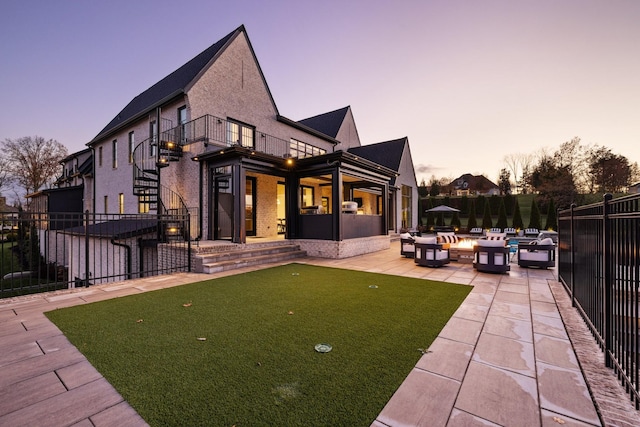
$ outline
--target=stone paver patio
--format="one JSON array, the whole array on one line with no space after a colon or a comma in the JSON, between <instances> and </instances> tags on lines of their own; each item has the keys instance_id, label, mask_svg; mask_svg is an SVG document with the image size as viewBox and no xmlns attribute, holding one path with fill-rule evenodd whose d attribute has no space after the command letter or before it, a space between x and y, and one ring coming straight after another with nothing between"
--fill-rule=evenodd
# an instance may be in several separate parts
<instances>
[{"instance_id":1,"label":"stone paver patio","mask_svg":"<svg viewBox=\"0 0 640 427\"><path fill-rule=\"evenodd\" d=\"M611 417L594 403L567 329L580 328L574 317L570 328L566 327L558 307L568 310L560 292L553 270L521 269L513 262L509 274L498 275L477 273L470 264L452 264L436 269L417 266L413 261L399 256L399 244L395 241L389 250L342 260L310 258L298 260L303 263L445 281L474 286L472 291L375 420L373 426L564 426L640 425L640 417L630 404L621 401ZM247 268L213 275L184 273L133 280L100 286L0 300L0 425L13 426L25 425L132 426L147 425L118 393L42 313L53 309L145 292L258 269ZM606 386L605 394L624 396L622 388L611 390L616 381ZM599 374L615 377L612 372L605 370ZM598 392L590 384L597 403Z\"/></svg>"}]
</instances>

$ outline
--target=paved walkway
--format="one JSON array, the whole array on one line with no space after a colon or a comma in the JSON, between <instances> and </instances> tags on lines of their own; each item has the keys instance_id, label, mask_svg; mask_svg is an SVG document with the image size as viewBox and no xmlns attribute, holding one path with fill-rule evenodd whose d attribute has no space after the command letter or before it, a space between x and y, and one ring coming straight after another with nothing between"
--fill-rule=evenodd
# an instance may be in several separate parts
<instances>
[{"instance_id":1,"label":"paved walkway","mask_svg":"<svg viewBox=\"0 0 640 427\"><path fill-rule=\"evenodd\" d=\"M586 382L567 330L575 329L584 334L584 324L580 330L581 319L573 317L566 329L560 310L573 310L562 299L562 294L552 270L521 269L513 263L510 274L498 275L478 273L468 264L453 263L438 269L419 267L410 260L399 257L399 245L393 242L390 250L343 260L309 258L299 261L312 264L453 282L473 286L472 291L373 423L374 427L419 425L430 426L600 426L602 412L605 425L631 426L640 424L638 413L624 399L624 393L610 370L600 370L599 375L615 380L604 385L596 380L592 391L597 403L599 390L605 394L605 404L615 408L597 411ZM257 269L248 268L214 275L186 273L132 280L113 284L0 300L0 426L138 426L146 424L114 389L42 313L53 309L145 292Z\"/></svg>"}]
</instances>

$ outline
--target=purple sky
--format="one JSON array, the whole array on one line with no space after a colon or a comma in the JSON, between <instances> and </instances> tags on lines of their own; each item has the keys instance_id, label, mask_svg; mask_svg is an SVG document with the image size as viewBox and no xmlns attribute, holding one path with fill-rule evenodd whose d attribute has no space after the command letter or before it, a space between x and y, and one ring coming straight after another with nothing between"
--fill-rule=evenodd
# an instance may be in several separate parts
<instances>
[{"instance_id":1,"label":"purple sky","mask_svg":"<svg viewBox=\"0 0 640 427\"><path fill-rule=\"evenodd\" d=\"M244 23L280 113L295 120L351 105L363 145L408 136L419 180L432 176L454 178L464 173L483 173L496 182L506 154L534 154L544 147L552 151L577 135L583 143L604 145L633 162L640 162L640 0L430 1L426 0L296 1L133 0L100 2L77 0L5 0L0 15L0 90L1 96L0 139L34 135L57 139L72 152L80 150L134 97L240 25Z\"/></svg>"}]
</instances>

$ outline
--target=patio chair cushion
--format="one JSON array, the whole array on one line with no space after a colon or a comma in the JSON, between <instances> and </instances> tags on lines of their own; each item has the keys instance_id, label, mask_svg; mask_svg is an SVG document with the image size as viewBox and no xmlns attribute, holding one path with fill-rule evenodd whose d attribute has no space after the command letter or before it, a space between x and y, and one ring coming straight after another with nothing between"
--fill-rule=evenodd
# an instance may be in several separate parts
<instances>
[{"instance_id":1,"label":"patio chair cushion","mask_svg":"<svg viewBox=\"0 0 640 427\"><path fill-rule=\"evenodd\" d=\"M449 257L449 252L445 250L437 250L433 251L427 251L424 257L428 260L434 260L434 253L435 255L435 260L447 260Z\"/></svg>"},{"instance_id":2,"label":"patio chair cushion","mask_svg":"<svg viewBox=\"0 0 640 427\"><path fill-rule=\"evenodd\" d=\"M507 244L505 239L487 239L485 240L478 240L477 245L481 247L503 247Z\"/></svg>"},{"instance_id":3,"label":"patio chair cushion","mask_svg":"<svg viewBox=\"0 0 640 427\"><path fill-rule=\"evenodd\" d=\"M414 235L413 237L410 233L401 233L400 236L401 239L414 239Z\"/></svg>"},{"instance_id":4,"label":"patio chair cushion","mask_svg":"<svg viewBox=\"0 0 640 427\"><path fill-rule=\"evenodd\" d=\"M438 243L437 238L436 236L432 236L424 237L416 236L414 239L415 243L426 244L434 244Z\"/></svg>"},{"instance_id":5,"label":"patio chair cushion","mask_svg":"<svg viewBox=\"0 0 640 427\"><path fill-rule=\"evenodd\" d=\"M459 239L459 237L454 233L456 232L438 232L437 235L438 242L447 243L458 243Z\"/></svg>"}]
</instances>

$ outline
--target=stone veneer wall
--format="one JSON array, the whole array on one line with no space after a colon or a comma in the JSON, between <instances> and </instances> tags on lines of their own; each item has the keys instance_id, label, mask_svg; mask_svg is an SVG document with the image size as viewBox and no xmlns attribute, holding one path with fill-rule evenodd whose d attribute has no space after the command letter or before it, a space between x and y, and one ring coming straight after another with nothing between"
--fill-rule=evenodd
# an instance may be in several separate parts
<instances>
[{"instance_id":1,"label":"stone veneer wall","mask_svg":"<svg viewBox=\"0 0 640 427\"><path fill-rule=\"evenodd\" d=\"M374 236L363 238L349 239L341 241L314 240L312 239L302 239L290 240L294 243L300 245L301 249L306 251L308 256L337 259L347 258L387 249L390 247L390 238L387 234L383 236Z\"/></svg>"}]
</instances>

